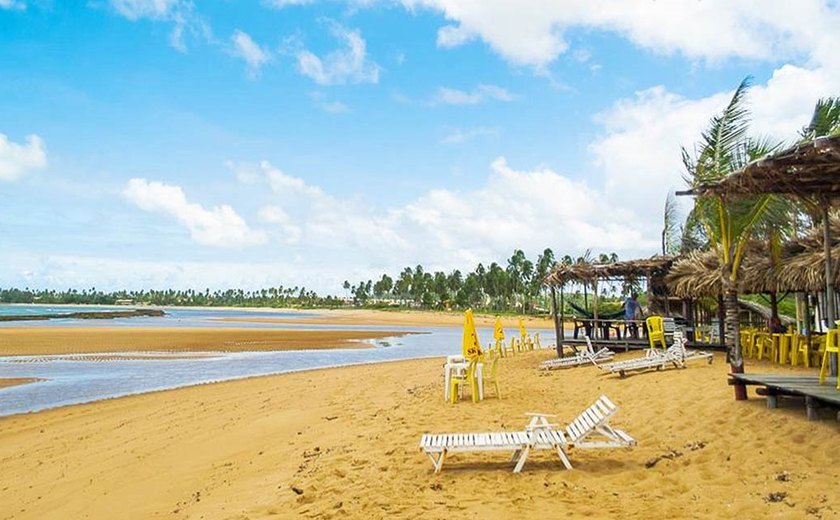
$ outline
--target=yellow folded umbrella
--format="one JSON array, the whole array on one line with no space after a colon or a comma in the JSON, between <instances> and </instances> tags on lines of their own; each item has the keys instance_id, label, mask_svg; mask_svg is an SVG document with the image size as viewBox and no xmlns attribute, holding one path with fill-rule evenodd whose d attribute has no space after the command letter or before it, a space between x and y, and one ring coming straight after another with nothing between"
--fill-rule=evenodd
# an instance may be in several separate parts
<instances>
[{"instance_id":1,"label":"yellow folded umbrella","mask_svg":"<svg viewBox=\"0 0 840 520\"><path fill-rule=\"evenodd\" d=\"M523 340L527 337L527 331L524 324L524 320L521 316L519 319L519 328L520 334Z\"/></svg>"},{"instance_id":2,"label":"yellow folded umbrella","mask_svg":"<svg viewBox=\"0 0 840 520\"><path fill-rule=\"evenodd\" d=\"M493 338L498 341L505 339L505 335L501 317L497 316L495 322L494 329L494 333Z\"/></svg>"},{"instance_id":3,"label":"yellow folded umbrella","mask_svg":"<svg viewBox=\"0 0 840 520\"><path fill-rule=\"evenodd\" d=\"M465 317L462 347L462 353L465 358L473 358L482 355L482 351L479 339L478 338L473 316L472 309L465 310Z\"/></svg>"}]
</instances>

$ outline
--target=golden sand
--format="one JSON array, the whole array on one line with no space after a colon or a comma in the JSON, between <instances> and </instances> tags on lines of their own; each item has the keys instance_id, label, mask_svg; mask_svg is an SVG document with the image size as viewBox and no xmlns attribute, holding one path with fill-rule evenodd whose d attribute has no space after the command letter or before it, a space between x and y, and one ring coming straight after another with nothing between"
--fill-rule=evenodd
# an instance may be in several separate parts
<instances>
[{"instance_id":1,"label":"golden sand","mask_svg":"<svg viewBox=\"0 0 840 520\"><path fill-rule=\"evenodd\" d=\"M553 357L552 351L538 351L503 360L501 374L503 398L449 405L442 401L441 360L421 360L313 371L191 387L0 419L0 519L90 518L97 519L438 518L837 518L840 453L836 446L840 427L827 410L820 422L806 422L803 405L792 401L776 411L766 409L763 397L734 402L721 355L712 366L697 362L687 369L637 374L623 380L589 367L547 373L536 370L539 361ZM572 471L567 471L550 451L533 452L522 474L512 474L506 453L452 455L440 475L434 475L430 461L417 448L422 432L522 429L527 411L557 413L560 424L569 421L602 393L621 406L613 422L639 440L636 449L571 450ZM761 364L746 367L751 372L790 370Z\"/></svg>"},{"instance_id":2,"label":"golden sand","mask_svg":"<svg viewBox=\"0 0 840 520\"><path fill-rule=\"evenodd\" d=\"M0 388L9 387L24 384L31 383L39 380L35 378L0 378Z\"/></svg>"},{"instance_id":3,"label":"golden sand","mask_svg":"<svg viewBox=\"0 0 840 520\"><path fill-rule=\"evenodd\" d=\"M460 311L425 311L399 310L389 311L361 309L336 309L332 310L317 310L318 316L284 317L251 317L219 318L220 321L260 323L289 323L314 324L357 325L362 322L367 325L432 326L462 326L464 322L464 314ZM523 318L527 329L554 329L553 320L549 318L528 316ZM496 319L495 315L475 314L475 325L482 327L492 327ZM518 317L504 316L502 320L504 328L518 330Z\"/></svg>"},{"instance_id":4,"label":"golden sand","mask_svg":"<svg viewBox=\"0 0 840 520\"><path fill-rule=\"evenodd\" d=\"M71 327L2 327L0 331L0 355L35 355L138 351L254 351L304 349L321 349L365 346L364 340L403 335L404 332L377 331L291 330L239 328L235 329L183 328L161 328Z\"/></svg>"}]
</instances>

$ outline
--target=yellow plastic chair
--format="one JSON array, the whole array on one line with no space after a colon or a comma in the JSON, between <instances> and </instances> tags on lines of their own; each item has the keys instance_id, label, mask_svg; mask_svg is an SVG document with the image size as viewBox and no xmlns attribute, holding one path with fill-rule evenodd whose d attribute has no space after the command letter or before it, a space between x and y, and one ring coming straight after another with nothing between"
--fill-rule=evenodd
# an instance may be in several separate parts
<instances>
[{"instance_id":1,"label":"yellow plastic chair","mask_svg":"<svg viewBox=\"0 0 840 520\"><path fill-rule=\"evenodd\" d=\"M470 360L468 367L465 372L453 375L450 380L450 399L452 404L456 404L460 398L460 391L465 385L469 385L473 402L478 402L478 384L475 376L478 357Z\"/></svg>"},{"instance_id":2,"label":"yellow plastic chair","mask_svg":"<svg viewBox=\"0 0 840 520\"><path fill-rule=\"evenodd\" d=\"M831 353L840 355L840 330L836 329L830 329L825 337L825 344L819 376L819 384L823 384L829 369L829 357ZM838 375L837 389L840 389L840 375Z\"/></svg>"},{"instance_id":3,"label":"yellow plastic chair","mask_svg":"<svg viewBox=\"0 0 840 520\"><path fill-rule=\"evenodd\" d=\"M765 358L765 356L772 347L771 333L764 331L760 331L755 333L755 359L761 360ZM772 356L770 358L772 361Z\"/></svg>"},{"instance_id":4,"label":"yellow plastic chair","mask_svg":"<svg viewBox=\"0 0 840 520\"><path fill-rule=\"evenodd\" d=\"M789 362L789 358L791 351L791 347L793 339L793 334L789 333L779 333L778 336L778 353L777 360L779 364L786 364Z\"/></svg>"},{"instance_id":5,"label":"yellow plastic chair","mask_svg":"<svg viewBox=\"0 0 840 520\"><path fill-rule=\"evenodd\" d=\"M485 396L489 384L492 384L495 390L495 394L498 399L501 399L501 395L499 387L498 376L499 357L495 356L492 360L488 360L483 367L483 377Z\"/></svg>"},{"instance_id":6,"label":"yellow plastic chair","mask_svg":"<svg viewBox=\"0 0 840 520\"><path fill-rule=\"evenodd\" d=\"M515 354L516 350L515 345L515 338L511 337L510 340L509 344L507 344L504 348L504 353L506 357L508 354Z\"/></svg>"},{"instance_id":7,"label":"yellow plastic chair","mask_svg":"<svg viewBox=\"0 0 840 520\"><path fill-rule=\"evenodd\" d=\"M740 332L740 340L742 351L742 355L746 358L751 358L755 356L755 329L742 329Z\"/></svg>"},{"instance_id":8,"label":"yellow plastic chair","mask_svg":"<svg viewBox=\"0 0 840 520\"><path fill-rule=\"evenodd\" d=\"M810 365L815 366L821 362L826 346L827 334L821 334L819 335L812 335L810 339L809 358L810 356Z\"/></svg>"},{"instance_id":9,"label":"yellow plastic chair","mask_svg":"<svg viewBox=\"0 0 840 520\"><path fill-rule=\"evenodd\" d=\"M794 339L795 347L793 347L791 357L791 366L797 366L801 360L802 364L807 368L812 367L810 357L811 357L809 340L807 335L799 334L795 334Z\"/></svg>"},{"instance_id":10,"label":"yellow plastic chair","mask_svg":"<svg viewBox=\"0 0 840 520\"><path fill-rule=\"evenodd\" d=\"M534 348L536 349L540 349L541 351L542 347L540 341L540 335L539 333L535 333L533 337L534 337Z\"/></svg>"},{"instance_id":11,"label":"yellow plastic chair","mask_svg":"<svg viewBox=\"0 0 840 520\"><path fill-rule=\"evenodd\" d=\"M667 345L665 339L663 318L660 316L650 316L645 320L647 329L650 348L654 349L657 343L661 343L663 350L667 350Z\"/></svg>"}]
</instances>

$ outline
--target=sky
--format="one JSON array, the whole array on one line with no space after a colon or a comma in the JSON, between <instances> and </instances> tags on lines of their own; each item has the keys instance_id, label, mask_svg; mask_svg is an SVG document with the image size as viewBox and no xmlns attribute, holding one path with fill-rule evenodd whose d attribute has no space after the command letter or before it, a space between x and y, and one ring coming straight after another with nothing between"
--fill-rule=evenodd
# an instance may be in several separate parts
<instances>
[{"instance_id":1,"label":"sky","mask_svg":"<svg viewBox=\"0 0 840 520\"><path fill-rule=\"evenodd\" d=\"M625 259L657 254L667 193L684 188L681 147L692 150L708 120L723 108L740 81L751 75L752 134L791 142L808 122L816 99L840 94L840 1L689 0L481 0L0 0L0 287L131 289L213 289L305 286L325 294L340 294L343 280L353 283L421 264L427 270L472 270L477 263L504 262L517 247L533 259L548 246L558 255L613 252Z\"/></svg>"}]
</instances>

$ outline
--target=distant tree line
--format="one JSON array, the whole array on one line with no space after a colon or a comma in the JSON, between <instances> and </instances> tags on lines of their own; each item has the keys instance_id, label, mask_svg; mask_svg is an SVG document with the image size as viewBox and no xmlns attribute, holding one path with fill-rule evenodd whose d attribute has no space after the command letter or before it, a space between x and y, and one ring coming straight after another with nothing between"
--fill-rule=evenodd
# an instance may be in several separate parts
<instances>
[{"instance_id":1,"label":"distant tree line","mask_svg":"<svg viewBox=\"0 0 840 520\"><path fill-rule=\"evenodd\" d=\"M472 272L466 273L456 269L448 273L441 271L429 272L421 265L406 267L395 278L385 273L377 281L367 280L353 284L344 280L343 287L356 305L386 305L430 309L470 308L494 312L547 313L551 308L544 280L558 260L552 250L548 247L533 261L527 258L522 250L515 250L504 266L496 262L486 265L479 263ZM615 253L603 254L594 257L588 253L578 259L567 255L559 259L561 263L589 262L608 263L615 262L619 259Z\"/></svg>"},{"instance_id":2,"label":"distant tree line","mask_svg":"<svg viewBox=\"0 0 840 520\"><path fill-rule=\"evenodd\" d=\"M343 305L343 298L334 296L323 297L314 292L302 287L285 288L281 287L249 291L234 289L211 291L207 288L204 292L192 290L152 290L105 292L93 288L81 290L71 289L66 291L19 289L0 289L0 302L26 304L38 303L49 304L73 304L116 305L122 303L143 304L167 306L227 306L250 307L337 307Z\"/></svg>"},{"instance_id":3,"label":"distant tree line","mask_svg":"<svg viewBox=\"0 0 840 520\"><path fill-rule=\"evenodd\" d=\"M480 262L472 272L465 273L457 269L448 273L441 271L429 272L421 265L406 267L395 277L385 273L377 280L364 280L355 284L345 281L343 287L347 293L343 296L322 296L304 287L279 287L249 291L238 289L197 291L193 290L149 290L104 292L95 288L67 291L0 288L0 303L87 304L99 305L142 304L169 306L214 306L328 308L350 305L365 307L399 307L429 309L463 309L470 308L492 312L529 313L547 313L551 307L543 281L557 262L553 250L547 248L532 261L518 248L503 265L494 261L486 266ZM558 260L563 263L588 262L610 263L619 260L615 253L592 256L587 252L583 257L575 258L567 255ZM630 289L622 287L620 292L625 293ZM580 295L579 290L568 296ZM586 288L582 297L586 300Z\"/></svg>"}]
</instances>

